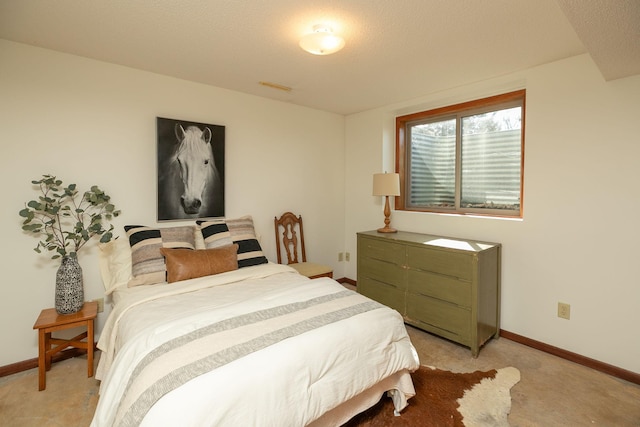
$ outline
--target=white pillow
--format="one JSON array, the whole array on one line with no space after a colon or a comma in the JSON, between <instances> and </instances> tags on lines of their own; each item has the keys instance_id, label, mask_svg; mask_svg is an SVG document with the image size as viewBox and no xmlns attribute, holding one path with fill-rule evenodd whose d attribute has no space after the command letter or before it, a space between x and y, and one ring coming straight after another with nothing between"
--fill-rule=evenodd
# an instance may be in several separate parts
<instances>
[{"instance_id":1,"label":"white pillow","mask_svg":"<svg viewBox=\"0 0 640 427\"><path fill-rule=\"evenodd\" d=\"M113 290L120 286L127 286L128 282L132 279L132 260L130 244L126 238L119 238L106 243L101 243L97 245L99 249L98 257L102 279L105 290L105 295L111 294Z\"/></svg>"}]
</instances>

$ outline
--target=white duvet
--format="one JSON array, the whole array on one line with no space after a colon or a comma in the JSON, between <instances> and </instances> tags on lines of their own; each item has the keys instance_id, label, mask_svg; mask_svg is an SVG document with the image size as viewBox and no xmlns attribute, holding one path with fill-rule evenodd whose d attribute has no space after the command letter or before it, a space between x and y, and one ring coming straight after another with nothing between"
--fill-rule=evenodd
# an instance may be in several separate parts
<instances>
[{"instance_id":1,"label":"white duvet","mask_svg":"<svg viewBox=\"0 0 640 427\"><path fill-rule=\"evenodd\" d=\"M355 406L348 406L370 389L377 393L395 388L394 403L399 411L414 393L409 374L419 367L419 360L408 336L401 316L389 308L379 307L275 343L196 377L161 397L149 410L140 425L157 426L304 426L313 422L334 425L347 421L355 409L361 410L374 403L375 399L362 400ZM163 343L204 326L244 314L345 291L343 286L328 278L309 280L288 267L272 263L178 283L121 289L113 299L117 302L105 326L98 345L102 352L96 376L101 381L100 398L91 426L114 426L119 405L134 367L151 351ZM359 294L347 298L369 300Z\"/></svg>"}]
</instances>

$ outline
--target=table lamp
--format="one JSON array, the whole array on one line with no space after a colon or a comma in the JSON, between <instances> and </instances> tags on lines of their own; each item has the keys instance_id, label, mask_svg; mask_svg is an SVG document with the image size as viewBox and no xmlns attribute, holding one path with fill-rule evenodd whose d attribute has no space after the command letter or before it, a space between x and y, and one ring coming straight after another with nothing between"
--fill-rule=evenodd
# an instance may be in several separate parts
<instances>
[{"instance_id":1,"label":"table lamp","mask_svg":"<svg viewBox=\"0 0 640 427\"><path fill-rule=\"evenodd\" d=\"M399 173L378 173L373 175L373 196L385 196L385 205L384 209L385 221L384 219L385 227L376 230L381 233L394 233L398 231L390 227L390 211L389 196L399 196L400 192Z\"/></svg>"}]
</instances>

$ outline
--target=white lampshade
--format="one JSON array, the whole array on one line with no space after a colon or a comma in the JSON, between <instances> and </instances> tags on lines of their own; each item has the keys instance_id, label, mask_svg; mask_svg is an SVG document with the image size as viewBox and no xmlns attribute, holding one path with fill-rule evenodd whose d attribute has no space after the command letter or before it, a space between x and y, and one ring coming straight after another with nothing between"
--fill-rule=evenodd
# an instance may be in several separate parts
<instances>
[{"instance_id":1,"label":"white lampshade","mask_svg":"<svg viewBox=\"0 0 640 427\"><path fill-rule=\"evenodd\" d=\"M379 173L373 175L373 196L400 196L400 190L399 173Z\"/></svg>"},{"instance_id":2,"label":"white lampshade","mask_svg":"<svg viewBox=\"0 0 640 427\"><path fill-rule=\"evenodd\" d=\"M317 55L326 55L334 53L338 51L344 47L345 43L344 39L342 37L335 35L330 27L323 25L315 25L313 28L313 32L302 37L299 44L302 49L310 53Z\"/></svg>"}]
</instances>

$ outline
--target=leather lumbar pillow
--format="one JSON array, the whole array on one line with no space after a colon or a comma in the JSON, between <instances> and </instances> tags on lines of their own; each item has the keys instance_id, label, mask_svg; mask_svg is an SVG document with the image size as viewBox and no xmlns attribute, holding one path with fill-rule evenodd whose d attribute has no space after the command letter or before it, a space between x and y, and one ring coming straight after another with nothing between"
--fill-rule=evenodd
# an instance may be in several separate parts
<instances>
[{"instance_id":1,"label":"leather lumbar pillow","mask_svg":"<svg viewBox=\"0 0 640 427\"><path fill-rule=\"evenodd\" d=\"M167 274L167 282L172 283L178 281L184 280L217 274L238 269L237 253L238 247L237 243L219 248L199 250L161 248L160 251L165 258Z\"/></svg>"}]
</instances>

